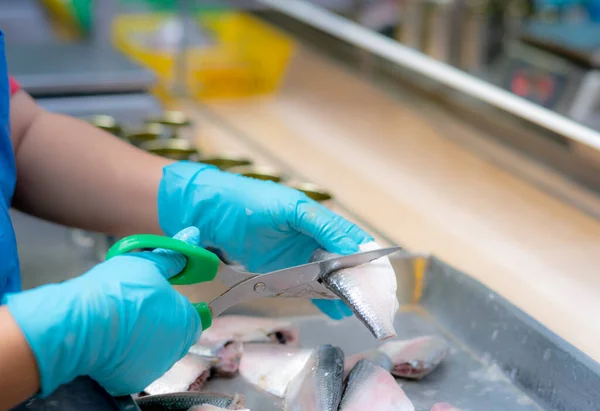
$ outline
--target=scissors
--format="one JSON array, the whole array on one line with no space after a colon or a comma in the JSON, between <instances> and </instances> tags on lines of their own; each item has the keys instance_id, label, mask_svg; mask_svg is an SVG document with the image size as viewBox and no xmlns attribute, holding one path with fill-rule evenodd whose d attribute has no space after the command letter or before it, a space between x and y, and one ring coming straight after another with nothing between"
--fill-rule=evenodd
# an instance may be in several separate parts
<instances>
[{"instance_id":1,"label":"scissors","mask_svg":"<svg viewBox=\"0 0 600 411\"><path fill-rule=\"evenodd\" d=\"M224 263L213 253L203 248L174 238L148 234L138 234L121 239L110 248L106 256L107 260L116 256L140 249L163 249L175 251L187 257L187 263L182 272L168 280L173 285L189 285L218 280L229 289L209 303L202 302L193 304L201 319L203 331L211 326L213 316L217 316L227 309L240 303L263 297L298 298L339 299L338 297L320 282L321 278L337 270L358 266L400 250L400 247L383 248L344 256L329 253L323 250L317 250L311 259L311 263L262 274L239 271Z\"/></svg>"}]
</instances>

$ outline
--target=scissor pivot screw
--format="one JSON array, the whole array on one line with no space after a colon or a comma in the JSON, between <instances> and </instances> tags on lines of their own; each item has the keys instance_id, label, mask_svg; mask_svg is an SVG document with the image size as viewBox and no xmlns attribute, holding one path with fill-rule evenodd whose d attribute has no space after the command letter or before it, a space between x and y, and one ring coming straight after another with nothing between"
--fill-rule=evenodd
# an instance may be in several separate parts
<instances>
[{"instance_id":1,"label":"scissor pivot screw","mask_svg":"<svg viewBox=\"0 0 600 411\"><path fill-rule=\"evenodd\" d=\"M258 282L260 283L255 284L254 289L255 292L259 293L263 292L266 288L265 284L262 282Z\"/></svg>"}]
</instances>

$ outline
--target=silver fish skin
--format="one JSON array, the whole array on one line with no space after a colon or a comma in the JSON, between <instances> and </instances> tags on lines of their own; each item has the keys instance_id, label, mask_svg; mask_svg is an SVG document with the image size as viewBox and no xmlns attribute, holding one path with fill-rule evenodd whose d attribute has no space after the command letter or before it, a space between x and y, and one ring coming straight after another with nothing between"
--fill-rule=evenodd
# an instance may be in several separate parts
<instances>
[{"instance_id":1,"label":"silver fish skin","mask_svg":"<svg viewBox=\"0 0 600 411\"><path fill-rule=\"evenodd\" d=\"M436 403L431 409L431 411L462 411L458 408L457 408L450 404L446 403Z\"/></svg>"},{"instance_id":2,"label":"silver fish skin","mask_svg":"<svg viewBox=\"0 0 600 411\"><path fill-rule=\"evenodd\" d=\"M394 328L394 320L399 304L396 293L397 287L396 275L389 258L385 256L369 263L347 269L338 270L322 278L322 283L348 305L357 317L370 331L377 339L382 340L392 338L397 335ZM368 251L380 248L375 242L360 244L360 251Z\"/></svg>"},{"instance_id":3,"label":"silver fish skin","mask_svg":"<svg viewBox=\"0 0 600 411\"><path fill-rule=\"evenodd\" d=\"M343 396L339 407L339 411L363 411L367 410L386 411L415 411L414 406L391 374L386 370L374 364L367 360L360 360L353 368L348 377Z\"/></svg>"},{"instance_id":4,"label":"silver fish skin","mask_svg":"<svg viewBox=\"0 0 600 411\"><path fill-rule=\"evenodd\" d=\"M218 411L227 410L224 408L216 407L212 405L199 405L201 406L196 406L192 407L186 411ZM241 410L241 409L238 411L250 411L249 409L245 409Z\"/></svg>"},{"instance_id":5,"label":"silver fish skin","mask_svg":"<svg viewBox=\"0 0 600 411\"><path fill-rule=\"evenodd\" d=\"M448 343L442 338L435 336L424 336L409 340L399 340L386 342L377 349L386 354L391 360L394 365L391 372L394 376L409 379L420 379L426 376L436 369L440 363L444 360L448 353L449 349Z\"/></svg>"},{"instance_id":6,"label":"silver fish skin","mask_svg":"<svg viewBox=\"0 0 600 411\"><path fill-rule=\"evenodd\" d=\"M376 365L377 365L389 372L391 372L394 366L393 362L388 355L382 352L377 349L375 349L345 357L345 375L348 375L350 372L359 361L365 359Z\"/></svg>"},{"instance_id":7,"label":"silver fish skin","mask_svg":"<svg viewBox=\"0 0 600 411\"><path fill-rule=\"evenodd\" d=\"M157 395L199 390L210 375L211 364L204 357L188 354L177 362L164 374L144 389L144 392L151 395Z\"/></svg>"},{"instance_id":8,"label":"silver fish skin","mask_svg":"<svg viewBox=\"0 0 600 411\"><path fill-rule=\"evenodd\" d=\"M284 406L284 411L337 411L341 397L343 386L343 376L344 354L340 348L329 345L322 345L316 349L305 365L298 377L291 382L286 392Z\"/></svg>"},{"instance_id":9,"label":"silver fish skin","mask_svg":"<svg viewBox=\"0 0 600 411\"><path fill-rule=\"evenodd\" d=\"M214 375L230 377L236 374L238 370L243 349L242 343L235 341L216 347L210 347L197 344L191 347L189 352L182 359L176 363L163 375L145 388L144 392L151 395L165 394L178 392L193 391L199 391L203 386L207 379Z\"/></svg>"},{"instance_id":10,"label":"silver fish skin","mask_svg":"<svg viewBox=\"0 0 600 411\"><path fill-rule=\"evenodd\" d=\"M195 406L202 405L212 405L220 408L237 410L242 409L245 403L245 398L240 394L230 395L218 393L200 392L183 392L158 395L153 395L137 398L136 402L142 411L186 411Z\"/></svg>"},{"instance_id":11,"label":"silver fish skin","mask_svg":"<svg viewBox=\"0 0 600 411\"><path fill-rule=\"evenodd\" d=\"M313 352L313 349L304 349L284 345L255 343L253 344L246 344L244 348L244 354L241 360L239 373L246 380L258 388L280 398L284 397L287 388L291 381L295 379L302 370Z\"/></svg>"},{"instance_id":12,"label":"silver fish skin","mask_svg":"<svg viewBox=\"0 0 600 411\"><path fill-rule=\"evenodd\" d=\"M297 345L299 338L299 330L291 322L287 321L268 318L236 315L227 315L214 318L212 326L203 332L199 341L200 345L215 347L222 346L232 341L239 341L243 343L253 343L257 342L270 343L276 343L288 345Z\"/></svg>"}]
</instances>

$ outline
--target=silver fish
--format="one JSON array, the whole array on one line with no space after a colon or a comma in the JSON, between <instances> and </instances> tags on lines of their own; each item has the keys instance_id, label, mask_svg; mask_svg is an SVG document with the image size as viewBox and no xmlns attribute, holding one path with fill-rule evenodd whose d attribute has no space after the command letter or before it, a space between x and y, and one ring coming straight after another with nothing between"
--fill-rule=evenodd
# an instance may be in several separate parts
<instances>
[{"instance_id":1,"label":"silver fish","mask_svg":"<svg viewBox=\"0 0 600 411\"><path fill-rule=\"evenodd\" d=\"M145 388L144 392L151 395L157 395L199 390L204 384L209 377L211 372L211 366L210 361L200 356L187 354L179 361L174 364L165 374Z\"/></svg>"},{"instance_id":2,"label":"silver fish","mask_svg":"<svg viewBox=\"0 0 600 411\"><path fill-rule=\"evenodd\" d=\"M194 406L188 409L187 411L222 411L227 409L223 408L222 408L211 405L200 405L198 406ZM250 411L249 409L245 409L241 410L241 409L238 411Z\"/></svg>"},{"instance_id":3,"label":"silver fish","mask_svg":"<svg viewBox=\"0 0 600 411\"><path fill-rule=\"evenodd\" d=\"M382 352L377 349L372 350L360 353L345 358L345 375L349 374L351 371L359 361L364 359L369 361L374 364L379 366L390 372L392 371L394 365L393 365L392 361L388 355Z\"/></svg>"},{"instance_id":4,"label":"silver fish","mask_svg":"<svg viewBox=\"0 0 600 411\"><path fill-rule=\"evenodd\" d=\"M410 379L420 379L431 373L446 357L449 350L449 346L445 340L436 336L425 336L409 340L402 340L392 341L385 343L379 347L379 351L385 353L391 360L394 365L391 372L395 376Z\"/></svg>"},{"instance_id":5,"label":"silver fish","mask_svg":"<svg viewBox=\"0 0 600 411\"><path fill-rule=\"evenodd\" d=\"M223 345L232 341L239 341L245 343L257 342L274 343L293 345L297 344L299 337L299 330L291 323L287 321L258 317L230 315L215 318L211 327L204 331L200 337L199 344L212 347Z\"/></svg>"},{"instance_id":6,"label":"silver fish","mask_svg":"<svg viewBox=\"0 0 600 411\"><path fill-rule=\"evenodd\" d=\"M190 351L181 360L176 363L163 375L145 388L144 392L151 395L165 394L178 392L193 391L199 391L203 386L207 379L214 375L229 377L234 376L238 369L242 353L242 343L235 341L214 347L210 347L197 344L191 347Z\"/></svg>"},{"instance_id":7,"label":"silver fish","mask_svg":"<svg viewBox=\"0 0 600 411\"><path fill-rule=\"evenodd\" d=\"M462 411L458 408L457 408L450 404L446 403L436 403L431 409L431 411Z\"/></svg>"},{"instance_id":8,"label":"silver fish","mask_svg":"<svg viewBox=\"0 0 600 411\"><path fill-rule=\"evenodd\" d=\"M297 377L312 354L313 350L309 349L303 349L283 345L265 344L246 344L244 348L244 354L242 358L239 371L241 376L253 385L278 397L283 398L286 390L290 382Z\"/></svg>"},{"instance_id":9,"label":"silver fish","mask_svg":"<svg viewBox=\"0 0 600 411\"><path fill-rule=\"evenodd\" d=\"M398 340L386 342L376 349L360 353L347 357L345 363L345 372L348 373L358 361L365 358L391 372L394 376L409 379L420 379L430 374L443 361L447 354L449 349L448 344L441 338L434 336L425 336L409 340Z\"/></svg>"},{"instance_id":10,"label":"silver fish","mask_svg":"<svg viewBox=\"0 0 600 411\"><path fill-rule=\"evenodd\" d=\"M152 395L138 398L136 402L142 411L186 411L195 406L200 405L212 405L220 408L237 410L242 409L245 403L245 399L243 395L236 394L232 396L227 394L198 392L182 392L180 393L175 393L159 395Z\"/></svg>"},{"instance_id":11,"label":"silver fish","mask_svg":"<svg viewBox=\"0 0 600 411\"><path fill-rule=\"evenodd\" d=\"M415 408L402 389L397 383L394 378L387 370L366 360L360 360L353 368L348 377L345 390L340 404L339 411L363 411L367 410L386 411L415 411Z\"/></svg>"},{"instance_id":12,"label":"silver fish","mask_svg":"<svg viewBox=\"0 0 600 411\"><path fill-rule=\"evenodd\" d=\"M322 345L313 353L298 376L291 382L286 391L284 411L337 411L342 392L344 355L340 348L329 345Z\"/></svg>"},{"instance_id":13,"label":"silver fish","mask_svg":"<svg viewBox=\"0 0 600 411\"><path fill-rule=\"evenodd\" d=\"M356 267L336 271L324 277L322 281L326 286L350 307L356 316L371 332L377 339L381 340L395 337L394 320L399 304L396 293L397 285L395 272L387 256ZM360 251L368 251L380 248L375 242L360 245Z\"/></svg>"},{"instance_id":14,"label":"silver fish","mask_svg":"<svg viewBox=\"0 0 600 411\"><path fill-rule=\"evenodd\" d=\"M209 346L198 343L192 346L189 351L189 354L193 354L202 357L210 362L211 368L215 375L230 377L237 373L242 355L243 349L243 344L238 341L230 341L221 345Z\"/></svg>"}]
</instances>

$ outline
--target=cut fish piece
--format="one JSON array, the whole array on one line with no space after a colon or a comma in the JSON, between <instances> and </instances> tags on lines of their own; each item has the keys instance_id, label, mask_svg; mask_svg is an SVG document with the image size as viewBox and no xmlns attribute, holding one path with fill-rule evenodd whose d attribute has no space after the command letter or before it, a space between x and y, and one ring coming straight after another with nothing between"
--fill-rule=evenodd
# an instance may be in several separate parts
<instances>
[{"instance_id":1,"label":"cut fish piece","mask_svg":"<svg viewBox=\"0 0 600 411\"><path fill-rule=\"evenodd\" d=\"M212 326L202 333L199 344L212 347L223 345L232 341L239 341L245 343L261 342L293 345L297 344L299 336L299 330L291 323L287 321L258 317L231 315L214 318Z\"/></svg>"},{"instance_id":2,"label":"cut fish piece","mask_svg":"<svg viewBox=\"0 0 600 411\"><path fill-rule=\"evenodd\" d=\"M189 353L203 357L210 362L212 370L213 370L215 375L230 377L237 373L242 355L243 349L243 344L238 341L231 341L222 345L220 344L211 347L199 343L194 345L190 348Z\"/></svg>"},{"instance_id":3,"label":"cut fish piece","mask_svg":"<svg viewBox=\"0 0 600 411\"><path fill-rule=\"evenodd\" d=\"M143 392L153 395L176 393L188 391L197 391L202 387L210 375L210 370L211 366L209 361L200 356L186 354L181 360L177 362L162 376L149 385Z\"/></svg>"},{"instance_id":4,"label":"cut fish piece","mask_svg":"<svg viewBox=\"0 0 600 411\"><path fill-rule=\"evenodd\" d=\"M410 379L420 379L431 373L444 359L448 353L449 347L446 341L439 337L435 336L425 336L409 340L400 340L387 342L380 346L379 350L387 355L391 360L394 365L391 372L394 376Z\"/></svg>"},{"instance_id":5,"label":"cut fish piece","mask_svg":"<svg viewBox=\"0 0 600 411\"><path fill-rule=\"evenodd\" d=\"M443 360L447 354L449 349L448 344L441 338L434 336L426 336L408 340L396 340L387 342L383 344L377 349L367 351L346 357L345 366L345 372L348 373L360 359L366 359L390 371L394 376L409 379L420 379L431 373Z\"/></svg>"},{"instance_id":6,"label":"cut fish piece","mask_svg":"<svg viewBox=\"0 0 600 411\"><path fill-rule=\"evenodd\" d=\"M158 395L153 395L137 398L136 403L142 411L186 411L193 407L201 405L211 405L224 409L235 410L244 409L245 397L239 394L231 395L218 393L200 392L180 392L174 393Z\"/></svg>"},{"instance_id":7,"label":"cut fish piece","mask_svg":"<svg viewBox=\"0 0 600 411\"><path fill-rule=\"evenodd\" d=\"M348 377L345 390L340 404L339 411L363 411L367 410L380 411L415 411L414 406L389 372L367 360L360 360L353 368Z\"/></svg>"},{"instance_id":8,"label":"cut fish piece","mask_svg":"<svg viewBox=\"0 0 600 411\"><path fill-rule=\"evenodd\" d=\"M197 391L201 390L204 384L209 377L216 375L230 377L237 373L242 353L242 344L234 340L216 348L204 346L199 344L192 346L187 354L162 376L147 387L144 391L147 394L154 395L190 391Z\"/></svg>"},{"instance_id":9,"label":"cut fish piece","mask_svg":"<svg viewBox=\"0 0 600 411\"><path fill-rule=\"evenodd\" d=\"M450 404L446 403L436 403L431 409L431 411L461 411L460 409L455 407Z\"/></svg>"},{"instance_id":10,"label":"cut fish piece","mask_svg":"<svg viewBox=\"0 0 600 411\"><path fill-rule=\"evenodd\" d=\"M396 275L389 258L385 256L367 264L347 269L338 270L323 278L323 283L350 307L359 320L366 326L377 339L381 340L395 337L394 320L399 304L396 293L397 287ZM381 247L373 242L360 245L360 251L370 251Z\"/></svg>"},{"instance_id":11,"label":"cut fish piece","mask_svg":"<svg viewBox=\"0 0 600 411\"><path fill-rule=\"evenodd\" d=\"M267 344L246 344L240 366L240 375L249 382L261 389L270 393L278 397L283 398L290 381L297 377L314 350L279 345Z\"/></svg>"},{"instance_id":12,"label":"cut fish piece","mask_svg":"<svg viewBox=\"0 0 600 411\"><path fill-rule=\"evenodd\" d=\"M341 399L343 382L343 376L344 354L340 348L329 345L322 345L311 355L299 375L291 382L286 391L284 407L284 411L337 411Z\"/></svg>"},{"instance_id":13,"label":"cut fish piece","mask_svg":"<svg viewBox=\"0 0 600 411\"><path fill-rule=\"evenodd\" d=\"M364 359L369 361L383 368L389 372L391 372L393 368L393 364L391 360L388 355L376 349L364 352L353 355L345 358L345 375L349 374L350 372L359 361Z\"/></svg>"}]
</instances>

